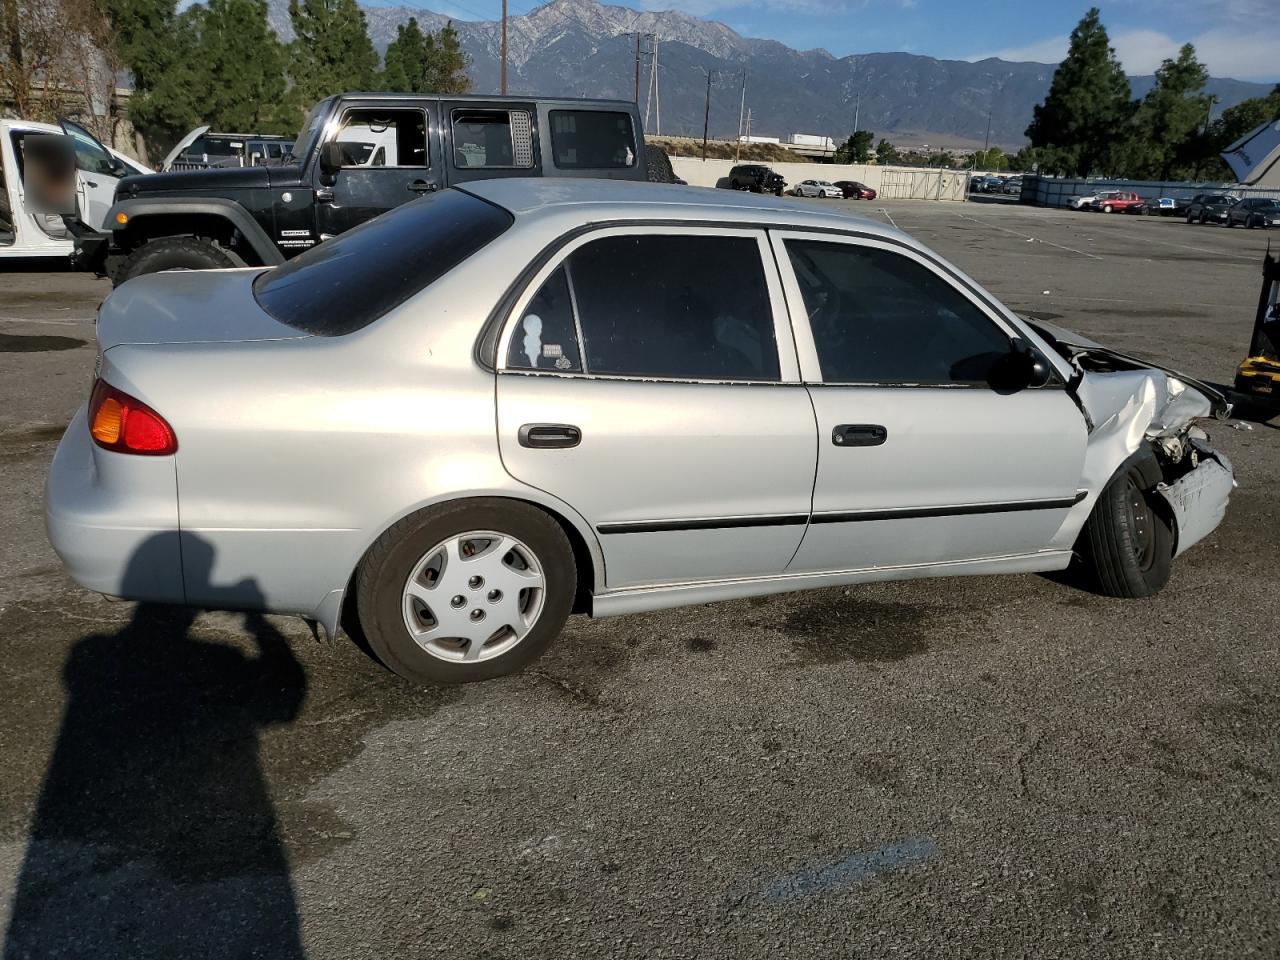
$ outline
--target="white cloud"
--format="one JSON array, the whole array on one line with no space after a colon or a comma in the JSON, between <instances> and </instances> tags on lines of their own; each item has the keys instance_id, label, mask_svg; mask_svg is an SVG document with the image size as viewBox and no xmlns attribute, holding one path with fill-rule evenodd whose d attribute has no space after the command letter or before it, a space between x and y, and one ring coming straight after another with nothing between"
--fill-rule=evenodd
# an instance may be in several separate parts
<instances>
[{"instance_id":1,"label":"white cloud","mask_svg":"<svg viewBox=\"0 0 1280 960\"><path fill-rule=\"evenodd\" d=\"M1270 23L1260 22L1249 32L1233 29L1211 29L1188 39L1195 47L1198 59L1207 66L1211 75L1238 79L1271 81L1280 76L1277 52L1280 48L1280 31ZM1128 74L1152 74L1164 59L1175 57L1183 42L1159 31L1138 29L1111 33L1111 43ZM1066 54L1070 38L1063 36L965 58L973 61L993 57L1011 61L1060 62Z\"/></svg>"}]
</instances>

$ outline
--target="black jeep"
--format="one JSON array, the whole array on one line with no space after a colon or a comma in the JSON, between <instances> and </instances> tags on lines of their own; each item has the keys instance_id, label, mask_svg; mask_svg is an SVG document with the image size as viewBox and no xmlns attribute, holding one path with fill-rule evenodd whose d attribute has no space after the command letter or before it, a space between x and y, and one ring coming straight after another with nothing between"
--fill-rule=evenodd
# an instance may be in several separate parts
<instances>
[{"instance_id":1,"label":"black jeep","mask_svg":"<svg viewBox=\"0 0 1280 960\"><path fill-rule=\"evenodd\" d=\"M141 274L176 268L199 269L251 265L273 265L418 196L464 181L500 177L568 176L647 180L656 164L646 152L640 119L634 103L596 100L349 93L328 98L313 108L284 163L123 178L101 233L74 221L77 267L110 276L116 285Z\"/></svg>"},{"instance_id":2,"label":"black jeep","mask_svg":"<svg viewBox=\"0 0 1280 960\"><path fill-rule=\"evenodd\" d=\"M731 189L761 193L772 193L780 197L786 186L786 180L766 165L748 164L733 166L724 186Z\"/></svg>"}]
</instances>

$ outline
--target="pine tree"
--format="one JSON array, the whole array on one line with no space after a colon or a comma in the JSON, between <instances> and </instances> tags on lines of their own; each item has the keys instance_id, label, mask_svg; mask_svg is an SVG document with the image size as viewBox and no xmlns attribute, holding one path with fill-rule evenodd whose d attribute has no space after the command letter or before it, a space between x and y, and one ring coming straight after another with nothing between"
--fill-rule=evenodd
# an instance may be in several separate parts
<instances>
[{"instance_id":1,"label":"pine tree","mask_svg":"<svg viewBox=\"0 0 1280 960\"><path fill-rule=\"evenodd\" d=\"M209 0L196 26L198 37L193 65L204 77L198 88L203 91L202 106L203 120L217 129L261 133L294 133L298 122L283 107L285 88L283 48L267 23L267 8L264 0Z\"/></svg>"},{"instance_id":2,"label":"pine tree","mask_svg":"<svg viewBox=\"0 0 1280 960\"><path fill-rule=\"evenodd\" d=\"M886 139L882 138L876 147L875 152L877 163L883 165L890 165L898 163L900 159L899 153L896 147Z\"/></svg>"},{"instance_id":3,"label":"pine tree","mask_svg":"<svg viewBox=\"0 0 1280 960\"><path fill-rule=\"evenodd\" d=\"M837 148L833 159L837 163L867 164L871 158L874 135L871 131L863 130L857 130L848 137L846 141Z\"/></svg>"},{"instance_id":4,"label":"pine tree","mask_svg":"<svg viewBox=\"0 0 1280 960\"><path fill-rule=\"evenodd\" d=\"M1122 135L1133 112L1130 86L1112 47L1097 8L1091 8L1073 30L1067 55L1055 72L1048 95L1034 110L1033 120L1026 133L1033 147L1044 148L1047 164L1081 176L1108 169L1113 139Z\"/></svg>"},{"instance_id":5,"label":"pine tree","mask_svg":"<svg viewBox=\"0 0 1280 960\"><path fill-rule=\"evenodd\" d=\"M381 85L383 89L396 92L412 92L425 91L427 52L427 40L420 28L416 19L411 17L408 23L397 27L397 37L388 45L385 55L383 76Z\"/></svg>"},{"instance_id":6,"label":"pine tree","mask_svg":"<svg viewBox=\"0 0 1280 960\"><path fill-rule=\"evenodd\" d=\"M291 49L289 72L294 82L296 95L305 109L317 101L335 93L371 89L378 78L378 56L368 35L365 17L355 0L290 0L289 10L296 37Z\"/></svg>"},{"instance_id":7,"label":"pine tree","mask_svg":"<svg viewBox=\"0 0 1280 960\"><path fill-rule=\"evenodd\" d=\"M425 92L460 94L468 92L471 82L466 72L470 62L466 54L462 51L457 33L450 20L438 33L426 35L426 60L427 64Z\"/></svg>"},{"instance_id":8,"label":"pine tree","mask_svg":"<svg viewBox=\"0 0 1280 960\"><path fill-rule=\"evenodd\" d=\"M1185 43L1176 60L1166 59L1156 71L1154 84L1142 100L1134 117L1131 141L1126 151L1125 174L1136 178L1170 180L1176 169L1196 166L1205 149L1201 134L1208 121L1212 98L1201 92L1208 79L1208 70L1196 60L1194 46Z\"/></svg>"}]
</instances>

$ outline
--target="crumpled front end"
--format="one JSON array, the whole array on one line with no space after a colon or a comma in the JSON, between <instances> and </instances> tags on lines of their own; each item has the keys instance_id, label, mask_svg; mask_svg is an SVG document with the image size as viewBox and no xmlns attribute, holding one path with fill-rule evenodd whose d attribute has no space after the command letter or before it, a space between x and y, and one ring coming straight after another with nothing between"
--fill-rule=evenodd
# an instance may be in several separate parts
<instances>
[{"instance_id":1,"label":"crumpled front end","mask_svg":"<svg viewBox=\"0 0 1280 960\"><path fill-rule=\"evenodd\" d=\"M1060 535L1072 539L1092 510L1098 496L1125 463L1138 462L1152 489L1167 507L1175 535L1175 556L1201 540L1220 525L1236 482L1230 460L1210 446L1201 421L1227 418L1231 406L1220 392L1205 383L1105 348L1065 330L1034 320L1035 327L1079 372L1071 386L1090 428L1081 485L1090 491Z\"/></svg>"}]
</instances>

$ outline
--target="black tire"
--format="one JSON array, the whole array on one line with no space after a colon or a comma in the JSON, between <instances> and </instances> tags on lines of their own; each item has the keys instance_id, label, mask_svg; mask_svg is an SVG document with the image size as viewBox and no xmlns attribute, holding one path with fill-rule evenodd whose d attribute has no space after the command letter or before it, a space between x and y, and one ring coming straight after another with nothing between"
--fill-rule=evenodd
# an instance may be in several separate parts
<instances>
[{"instance_id":1,"label":"black tire","mask_svg":"<svg viewBox=\"0 0 1280 960\"><path fill-rule=\"evenodd\" d=\"M1255 217L1251 216L1245 222L1245 226L1249 229L1254 229L1257 225L1257 221Z\"/></svg>"},{"instance_id":2,"label":"black tire","mask_svg":"<svg viewBox=\"0 0 1280 960\"><path fill-rule=\"evenodd\" d=\"M1113 209L1111 205L1107 204L1102 207L1102 213L1109 214L1113 212Z\"/></svg>"},{"instance_id":3,"label":"black tire","mask_svg":"<svg viewBox=\"0 0 1280 960\"><path fill-rule=\"evenodd\" d=\"M113 279L116 286L137 276L173 269L186 269L195 270L225 268L242 265L227 252L211 241L192 237L169 237L146 242L127 256Z\"/></svg>"},{"instance_id":4,"label":"black tire","mask_svg":"<svg viewBox=\"0 0 1280 960\"><path fill-rule=\"evenodd\" d=\"M1154 595L1167 583L1171 570L1174 536L1168 517L1155 500L1155 494L1144 490L1140 472L1132 467L1123 471L1104 488L1082 532L1081 551L1100 592L1113 597L1136 598Z\"/></svg>"},{"instance_id":5,"label":"black tire","mask_svg":"<svg viewBox=\"0 0 1280 960\"><path fill-rule=\"evenodd\" d=\"M1202 210L1199 215L1198 222L1202 225L1207 225L1208 217L1206 212Z\"/></svg>"},{"instance_id":6,"label":"black tire","mask_svg":"<svg viewBox=\"0 0 1280 960\"><path fill-rule=\"evenodd\" d=\"M662 148L655 145L646 145L645 151L647 178L650 182L665 183L674 183L676 178L673 168L668 155Z\"/></svg>"},{"instance_id":7,"label":"black tire","mask_svg":"<svg viewBox=\"0 0 1280 960\"><path fill-rule=\"evenodd\" d=\"M1191 224L1194 222L1193 215L1189 212L1185 215L1186 223Z\"/></svg>"},{"instance_id":8,"label":"black tire","mask_svg":"<svg viewBox=\"0 0 1280 960\"><path fill-rule=\"evenodd\" d=\"M496 498L479 498L427 508L401 520L385 532L367 552L358 569L356 591L358 618L373 654L389 669L411 682L448 684L486 680L518 671L539 657L559 634L571 610L577 587L577 572L572 548L561 526L548 514L527 504ZM492 531L517 537L533 551L542 567L546 585L542 612L528 634L506 653L472 663L451 662L426 652L411 637L402 612L404 586L418 561L437 544L468 531Z\"/></svg>"}]
</instances>

